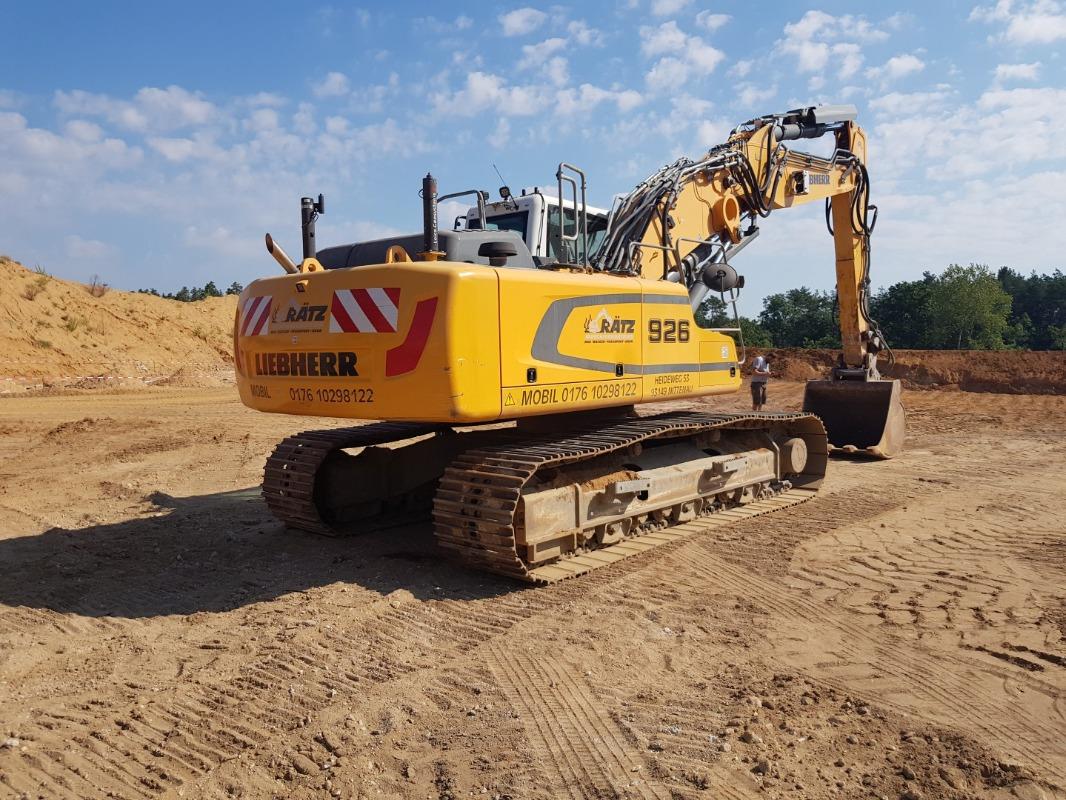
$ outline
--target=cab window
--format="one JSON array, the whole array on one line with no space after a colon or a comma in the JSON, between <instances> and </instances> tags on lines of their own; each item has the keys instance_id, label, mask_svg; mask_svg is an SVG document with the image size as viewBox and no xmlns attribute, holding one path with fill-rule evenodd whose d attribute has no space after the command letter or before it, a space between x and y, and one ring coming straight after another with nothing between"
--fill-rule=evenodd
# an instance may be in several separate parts
<instances>
[{"instance_id":1,"label":"cab window","mask_svg":"<svg viewBox=\"0 0 1066 800\"><path fill-rule=\"evenodd\" d=\"M559 207L551 204L548 208L547 239L547 255L565 263L578 263L582 261L584 254L580 252L582 244L580 238L575 242L564 242L567 251L564 255L557 252L557 247L559 235ZM605 237L607 226L607 218L599 215L587 215L588 245L589 254L595 253ZM566 223L566 230L568 234L573 234L576 228L575 221L575 213L573 207L566 207L564 211Z\"/></svg>"},{"instance_id":2,"label":"cab window","mask_svg":"<svg viewBox=\"0 0 1066 800\"><path fill-rule=\"evenodd\" d=\"M494 215L486 218L486 230L504 230L516 232L525 240L528 220L528 210L510 213ZM481 229L480 220L475 213L468 216L468 229L474 230Z\"/></svg>"}]
</instances>

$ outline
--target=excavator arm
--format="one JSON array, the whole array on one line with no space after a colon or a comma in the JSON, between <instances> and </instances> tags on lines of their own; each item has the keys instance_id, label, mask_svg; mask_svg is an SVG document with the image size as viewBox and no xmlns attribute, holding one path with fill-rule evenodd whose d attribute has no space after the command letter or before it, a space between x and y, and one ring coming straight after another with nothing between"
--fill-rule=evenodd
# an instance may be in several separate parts
<instances>
[{"instance_id":1,"label":"excavator arm","mask_svg":"<svg viewBox=\"0 0 1066 800\"><path fill-rule=\"evenodd\" d=\"M827 380L809 382L803 408L821 416L833 446L889 458L902 448L904 421L898 381L882 381L877 366L877 355L886 345L868 310L870 239L876 220L876 207L870 204L866 138L852 106L820 106L752 119L735 129L725 143L712 149L700 160L682 158L646 179L612 208L606 238L593 259L593 267L604 271L680 282L688 288L694 311L713 292L732 296L745 282L729 261L759 233L758 222L776 210L814 202L825 203L827 223L834 238L836 282L842 350L838 363ZM828 135L834 136L835 148L829 157L796 151L784 143Z\"/></svg>"}]
</instances>

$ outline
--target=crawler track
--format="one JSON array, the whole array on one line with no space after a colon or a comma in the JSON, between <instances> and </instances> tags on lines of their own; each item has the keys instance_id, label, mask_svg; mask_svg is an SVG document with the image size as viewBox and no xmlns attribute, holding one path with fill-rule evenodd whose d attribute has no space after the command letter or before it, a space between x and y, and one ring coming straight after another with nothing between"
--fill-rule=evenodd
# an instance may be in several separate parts
<instances>
[{"instance_id":1,"label":"crawler track","mask_svg":"<svg viewBox=\"0 0 1066 800\"><path fill-rule=\"evenodd\" d=\"M262 491L263 497L274 516L290 527L329 536L338 536L346 533L322 517L315 495L316 478L327 457L340 450L386 444L433 433L442 426L404 423L376 423L367 425L334 429L306 431L289 437L280 442L266 462Z\"/></svg>"},{"instance_id":2,"label":"crawler track","mask_svg":"<svg viewBox=\"0 0 1066 800\"><path fill-rule=\"evenodd\" d=\"M812 455L804 473L798 478L796 490L786 483L743 506L707 505L707 510L722 514L723 521L763 514L811 498L825 473L827 445L824 430L818 418L805 414L706 414L681 412L593 427L561 438L554 436L522 437L519 432L508 432L501 443L464 452L448 468L439 482L433 513L435 534L439 544L473 567L536 583L547 583L578 575L685 535L676 529L663 530L663 520L642 520L627 539L607 547L570 554L550 564L530 568L519 555L515 532L521 525L522 492L539 470L580 462L654 440L687 437L715 429L728 430L775 429L803 436Z\"/></svg>"},{"instance_id":3,"label":"crawler track","mask_svg":"<svg viewBox=\"0 0 1066 800\"><path fill-rule=\"evenodd\" d=\"M677 441L715 430L740 433L761 430L803 437L811 454L803 474L760 487L754 497L708 497L698 513L721 524L774 511L810 499L825 474L827 445L824 430L816 417L808 414L715 414L676 412L656 416L602 422L558 433L530 433L515 427L445 437L435 452L443 460L431 508L435 535L440 546L471 567L541 584L584 573L692 533L666 510L661 515L638 515L624 539L598 547L591 540L548 564L527 565L517 533L523 529L523 494L542 470L574 465L612 453L665 440ZM445 430L442 426L398 423L379 423L356 427L306 432L284 439L267 461L262 494L273 514L288 526L334 537L381 528L425 514L420 508L389 511L359 519L357 526L338 524L326 510L334 498L323 497L320 477L330 455L342 450L398 443ZM371 479L372 465L351 479L358 483Z\"/></svg>"}]
</instances>

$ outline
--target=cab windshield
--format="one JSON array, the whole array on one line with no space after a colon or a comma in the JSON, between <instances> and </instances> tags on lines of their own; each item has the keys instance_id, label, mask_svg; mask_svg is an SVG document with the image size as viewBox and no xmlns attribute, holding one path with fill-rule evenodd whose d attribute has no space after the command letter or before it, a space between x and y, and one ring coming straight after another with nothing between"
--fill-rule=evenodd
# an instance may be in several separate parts
<instances>
[{"instance_id":1,"label":"cab windshield","mask_svg":"<svg viewBox=\"0 0 1066 800\"><path fill-rule=\"evenodd\" d=\"M525 240L528 220L528 211L519 211L486 217L486 230L503 230L516 232ZM467 227L472 230L481 229L480 220L477 215L468 217Z\"/></svg>"}]
</instances>

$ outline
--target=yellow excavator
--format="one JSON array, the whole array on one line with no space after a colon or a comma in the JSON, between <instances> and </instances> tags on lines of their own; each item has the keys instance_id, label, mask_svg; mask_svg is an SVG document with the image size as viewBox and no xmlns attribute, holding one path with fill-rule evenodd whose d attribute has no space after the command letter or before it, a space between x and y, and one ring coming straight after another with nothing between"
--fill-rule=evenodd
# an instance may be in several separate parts
<instances>
[{"instance_id":1,"label":"yellow excavator","mask_svg":"<svg viewBox=\"0 0 1066 800\"><path fill-rule=\"evenodd\" d=\"M587 206L585 173L570 164L559 164L555 197L537 187L516 197L504 186L496 202L477 189L439 196L431 174L422 181L422 233L317 249L314 222L324 210L323 197L301 199L303 257L298 264L267 234L266 247L287 274L257 279L241 293L234 330L235 363L241 400L258 411L379 421L301 433L282 440L266 463L262 494L273 513L288 526L329 536L366 531L431 517L438 545L474 567L540 584L571 577L706 527L778 510L810 498L824 479L830 449L890 457L901 449L905 426L898 381L881 380L876 364L883 339L867 309L871 236L877 211L870 203L865 140L852 106L819 106L751 119L698 160L683 158L653 174L607 210ZM822 200L834 240L842 354L830 377L807 384L803 413L721 413L708 404L638 416L636 405L733 393L741 388L745 349L739 327L706 328L696 311L713 295L733 304L745 281L731 262L759 233L758 223L775 210ZM437 222L440 201L472 195L469 211L443 231ZM836 141L829 158L790 150L784 142L826 136Z\"/></svg>"}]
</instances>

